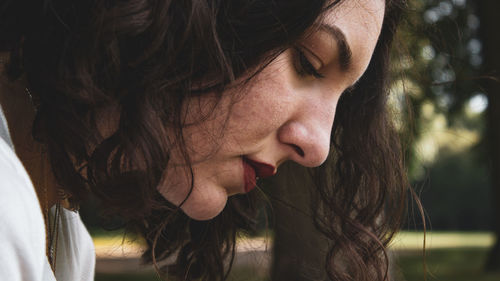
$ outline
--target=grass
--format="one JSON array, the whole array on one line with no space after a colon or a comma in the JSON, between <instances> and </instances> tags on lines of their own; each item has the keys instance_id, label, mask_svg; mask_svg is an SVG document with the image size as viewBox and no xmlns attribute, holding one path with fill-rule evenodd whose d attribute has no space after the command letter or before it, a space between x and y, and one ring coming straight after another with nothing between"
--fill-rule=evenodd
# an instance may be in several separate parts
<instances>
[{"instance_id":1,"label":"grass","mask_svg":"<svg viewBox=\"0 0 500 281\"><path fill-rule=\"evenodd\" d=\"M164 281L159 279L155 273L151 271L138 274L100 274L96 274L95 281ZM232 271L229 277L228 281L269 281L269 279L265 279L260 276L255 274L253 267L240 267Z\"/></svg>"},{"instance_id":2,"label":"grass","mask_svg":"<svg viewBox=\"0 0 500 281\"><path fill-rule=\"evenodd\" d=\"M426 249L427 249L425 261L427 266L427 281L500 281L500 273L495 274L485 273L483 269L489 249L494 243L494 234L485 232L428 232L426 239ZM424 281L424 260L422 254L423 236L423 232L401 232L394 240L391 247L394 251L399 269L396 280L413 281Z\"/></svg>"},{"instance_id":3,"label":"grass","mask_svg":"<svg viewBox=\"0 0 500 281\"><path fill-rule=\"evenodd\" d=\"M492 233L484 232L428 232L426 236L426 249L460 248L480 248L491 247L494 242L494 236ZM422 232L400 232L394 239L391 248L397 250L415 250L422 249L424 236Z\"/></svg>"},{"instance_id":4,"label":"grass","mask_svg":"<svg viewBox=\"0 0 500 281\"><path fill-rule=\"evenodd\" d=\"M438 232L435 231L427 233L426 249L451 248L486 247L493 245L494 239L494 234L487 232ZM128 237L124 240L120 231L107 232L103 231L98 232L94 231L92 234L95 246L118 246L122 243L140 245L141 240L132 237ZM422 232L402 231L394 239L391 248L397 250L414 250L422 248L424 236ZM257 237L264 240L264 235ZM272 235L268 235L270 238Z\"/></svg>"},{"instance_id":5,"label":"grass","mask_svg":"<svg viewBox=\"0 0 500 281\"><path fill-rule=\"evenodd\" d=\"M486 273L482 270L488 252L488 248L478 248L468 247L466 248L449 248L435 249L428 251L426 259L428 269L427 278L428 281L500 281L500 273ZM408 254L402 254L398 257L398 263L402 277L396 280L415 281L424 281L423 264L422 255Z\"/></svg>"},{"instance_id":6,"label":"grass","mask_svg":"<svg viewBox=\"0 0 500 281\"><path fill-rule=\"evenodd\" d=\"M482 270L488 251L494 240L490 233L456 232L432 232L427 235L427 281L500 281L500 273L495 274L485 273ZM423 234L416 232L403 232L396 237L391 247L396 256L398 271L395 281L424 281L422 250L421 252ZM159 280L153 271L147 271L142 273L112 274L96 274L96 281L155 281ZM234 268L229 281L265 281L261 274L257 274L257 270L248 265ZM106 243L106 239L117 242L116 238L111 237L105 238L101 237L95 241L102 245Z\"/></svg>"},{"instance_id":7,"label":"grass","mask_svg":"<svg viewBox=\"0 0 500 281\"><path fill-rule=\"evenodd\" d=\"M147 273L133 274L129 273L125 274L110 274L96 273L95 277L95 281L157 281L161 280L157 278L155 274L151 273Z\"/></svg>"}]
</instances>

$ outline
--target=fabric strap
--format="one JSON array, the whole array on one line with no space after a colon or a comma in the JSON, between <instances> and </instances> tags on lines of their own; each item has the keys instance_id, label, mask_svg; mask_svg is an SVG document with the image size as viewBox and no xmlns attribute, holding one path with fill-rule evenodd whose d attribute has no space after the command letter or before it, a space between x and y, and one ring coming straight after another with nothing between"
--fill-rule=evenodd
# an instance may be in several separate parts
<instances>
[{"instance_id":1,"label":"fabric strap","mask_svg":"<svg viewBox=\"0 0 500 281\"><path fill-rule=\"evenodd\" d=\"M2 138L14 151L14 148L10 135L8 128L7 121L3 112L1 105L0 106L0 138Z\"/></svg>"}]
</instances>

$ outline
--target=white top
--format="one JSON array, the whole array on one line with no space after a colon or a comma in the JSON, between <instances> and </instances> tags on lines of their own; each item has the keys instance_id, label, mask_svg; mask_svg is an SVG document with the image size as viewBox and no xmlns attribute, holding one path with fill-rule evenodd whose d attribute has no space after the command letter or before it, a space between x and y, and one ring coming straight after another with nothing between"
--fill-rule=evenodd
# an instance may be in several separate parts
<instances>
[{"instance_id":1,"label":"white top","mask_svg":"<svg viewBox=\"0 0 500 281\"><path fill-rule=\"evenodd\" d=\"M81 220L78 213L62 208L57 249L56 278L51 269L45 252L46 236L43 215L33 186L28 175L21 162L15 154L13 150L3 114L0 107L0 280L17 281L89 281L94 279L95 259L95 251L92 240Z\"/></svg>"}]
</instances>

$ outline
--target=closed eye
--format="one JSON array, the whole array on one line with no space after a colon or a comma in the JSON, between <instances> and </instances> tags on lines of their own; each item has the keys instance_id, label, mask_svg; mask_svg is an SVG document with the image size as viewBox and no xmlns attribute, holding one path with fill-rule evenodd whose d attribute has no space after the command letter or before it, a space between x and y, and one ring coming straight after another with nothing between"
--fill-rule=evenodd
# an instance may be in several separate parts
<instances>
[{"instance_id":1,"label":"closed eye","mask_svg":"<svg viewBox=\"0 0 500 281\"><path fill-rule=\"evenodd\" d=\"M312 76L319 79L326 77L318 71L312 64L307 57L302 49L298 47L294 47L294 64L297 74L301 76Z\"/></svg>"}]
</instances>

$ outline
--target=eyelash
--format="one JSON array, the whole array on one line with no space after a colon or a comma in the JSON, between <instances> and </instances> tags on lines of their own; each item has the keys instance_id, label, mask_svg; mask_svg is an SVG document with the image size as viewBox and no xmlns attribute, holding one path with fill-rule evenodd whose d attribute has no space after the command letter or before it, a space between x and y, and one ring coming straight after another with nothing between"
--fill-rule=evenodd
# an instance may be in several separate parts
<instances>
[{"instance_id":1,"label":"eyelash","mask_svg":"<svg viewBox=\"0 0 500 281\"><path fill-rule=\"evenodd\" d=\"M301 49L298 47L294 47L294 50L296 54L295 62L295 66L297 73L301 76L312 76L319 79L324 78L325 76L318 72Z\"/></svg>"}]
</instances>

